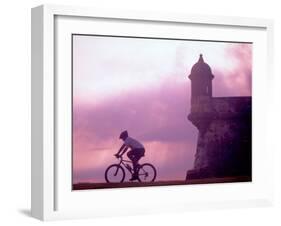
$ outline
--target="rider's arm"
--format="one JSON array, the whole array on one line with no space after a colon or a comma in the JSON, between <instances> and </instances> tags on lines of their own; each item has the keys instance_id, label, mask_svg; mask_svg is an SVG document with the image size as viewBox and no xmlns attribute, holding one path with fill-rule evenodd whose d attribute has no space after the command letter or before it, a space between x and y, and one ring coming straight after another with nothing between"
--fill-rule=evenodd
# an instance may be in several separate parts
<instances>
[{"instance_id":1,"label":"rider's arm","mask_svg":"<svg viewBox=\"0 0 281 226\"><path fill-rule=\"evenodd\" d=\"M122 150L126 148L126 145L124 143L120 148L118 152L117 151L116 156L120 156L119 155L122 151Z\"/></svg>"},{"instance_id":2,"label":"rider's arm","mask_svg":"<svg viewBox=\"0 0 281 226\"><path fill-rule=\"evenodd\" d=\"M125 147L121 153L120 156L122 156L128 149L128 147L126 145Z\"/></svg>"}]
</instances>

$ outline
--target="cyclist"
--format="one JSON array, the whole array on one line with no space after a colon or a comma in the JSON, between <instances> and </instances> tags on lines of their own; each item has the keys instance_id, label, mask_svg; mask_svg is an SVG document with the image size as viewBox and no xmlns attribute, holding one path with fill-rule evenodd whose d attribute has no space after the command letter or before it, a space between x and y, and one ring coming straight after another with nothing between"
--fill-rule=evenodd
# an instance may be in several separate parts
<instances>
[{"instance_id":1,"label":"cyclist","mask_svg":"<svg viewBox=\"0 0 281 226\"><path fill-rule=\"evenodd\" d=\"M132 178L129 180L132 181L138 179L138 161L144 156L145 150L143 145L138 141L130 137L129 136L127 131L123 131L120 135L119 139L122 139L124 142L119 151L114 155L118 158L124 154L129 148L131 149L127 154L128 158L132 161L133 165L133 171Z\"/></svg>"}]
</instances>

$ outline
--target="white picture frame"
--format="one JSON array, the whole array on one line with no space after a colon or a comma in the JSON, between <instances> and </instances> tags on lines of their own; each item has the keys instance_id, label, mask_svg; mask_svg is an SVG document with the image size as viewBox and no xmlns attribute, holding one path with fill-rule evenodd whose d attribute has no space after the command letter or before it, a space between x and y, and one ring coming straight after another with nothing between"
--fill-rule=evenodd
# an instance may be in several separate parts
<instances>
[{"instance_id":1,"label":"white picture frame","mask_svg":"<svg viewBox=\"0 0 281 226\"><path fill-rule=\"evenodd\" d=\"M177 211L184 211L192 209L242 207L271 205L273 201L273 181L267 172L272 172L273 155L266 138L267 132L266 119L270 105L269 97L272 83L273 41L273 24L271 20L247 18L174 14L162 14L150 12L112 11L79 7L48 5L44 5L32 9L32 179L31 212L33 217L44 220L135 214ZM61 130L57 133L60 117L56 117L68 110L67 106L60 114L57 111L60 98L68 98L69 88L60 86L60 79L67 79L69 76L57 76L62 68L64 74L70 73L68 66L70 57L64 62L58 61L60 48L68 43L64 38L76 28L84 32L102 32L97 29L103 20L110 21L108 33L119 33L114 28L114 23L125 21L128 24L141 23L165 26L185 26L200 27L200 29L217 28L218 32L204 32L210 34L209 39L213 40L217 39L241 41L245 39L256 42L257 56L253 58L253 101L254 105L253 134L253 153L255 157L253 161L253 182L244 184L237 184L170 186L122 189L100 190L77 192L73 193L69 185L71 176L69 150L66 146L60 146L60 140L67 140L69 135L68 131ZM148 30L145 26L136 32L144 33ZM236 33L223 32L230 29L235 29ZM138 196L134 202L129 197L131 196ZM64 54L70 54L69 49L65 49ZM93 28L91 23L95 23L97 27ZM120 203L117 207L114 203Z\"/></svg>"}]
</instances>

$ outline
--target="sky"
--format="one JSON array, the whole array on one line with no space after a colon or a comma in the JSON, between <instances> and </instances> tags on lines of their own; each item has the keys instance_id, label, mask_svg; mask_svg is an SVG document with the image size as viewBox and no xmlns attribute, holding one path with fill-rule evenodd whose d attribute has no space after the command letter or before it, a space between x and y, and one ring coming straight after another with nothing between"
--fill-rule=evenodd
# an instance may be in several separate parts
<instances>
[{"instance_id":1,"label":"sky","mask_svg":"<svg viewBox=\"0 0 281 226\"><path fill-rule=\"evenodd\" d=\"M188 76L192 67L199 59L199 55L203 54L204 61L210 66L215 77L213 81L213 96L251 96L252 58L252 44L198 41L111 37L73 35L73 182L91 182L95 183L104 182L104 172L109 165L118 161L113 156L123 144L118 135L124 130L128 130L130 136L140 141L146 147L145 157L141 159L139 163L150 162L157 168L157 180L184 180L188 169L192 169L196 150L197 130L187 119L190 109L190 81Z\"/></svg>"}]
</instances>

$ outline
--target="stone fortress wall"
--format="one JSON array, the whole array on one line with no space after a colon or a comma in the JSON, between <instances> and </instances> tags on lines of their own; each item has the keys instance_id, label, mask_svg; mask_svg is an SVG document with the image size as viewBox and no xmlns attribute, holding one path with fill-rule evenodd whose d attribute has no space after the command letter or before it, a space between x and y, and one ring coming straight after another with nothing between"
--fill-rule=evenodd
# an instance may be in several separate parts
<instances>
[{"instance_id":1,"label":"stone fortress wall","mask_svg":"<svg viewBox=\"0 0 281 226\"><path fill-rule=\"evenodd\" d=\"M251 157L252 143L251 137L252 131L252 99L250 96L242 97L212 97L212 80L215 76L213 75L209 66L204 61L201 54L199 60L193 67L190 74L192 94L191 97L191 109L188 118L198 130L198 136L196 153L195 157L194 168L188 171L185 180L218 177L246 176L251 178L252 170Z\"/></svg>"}]
</instances>

